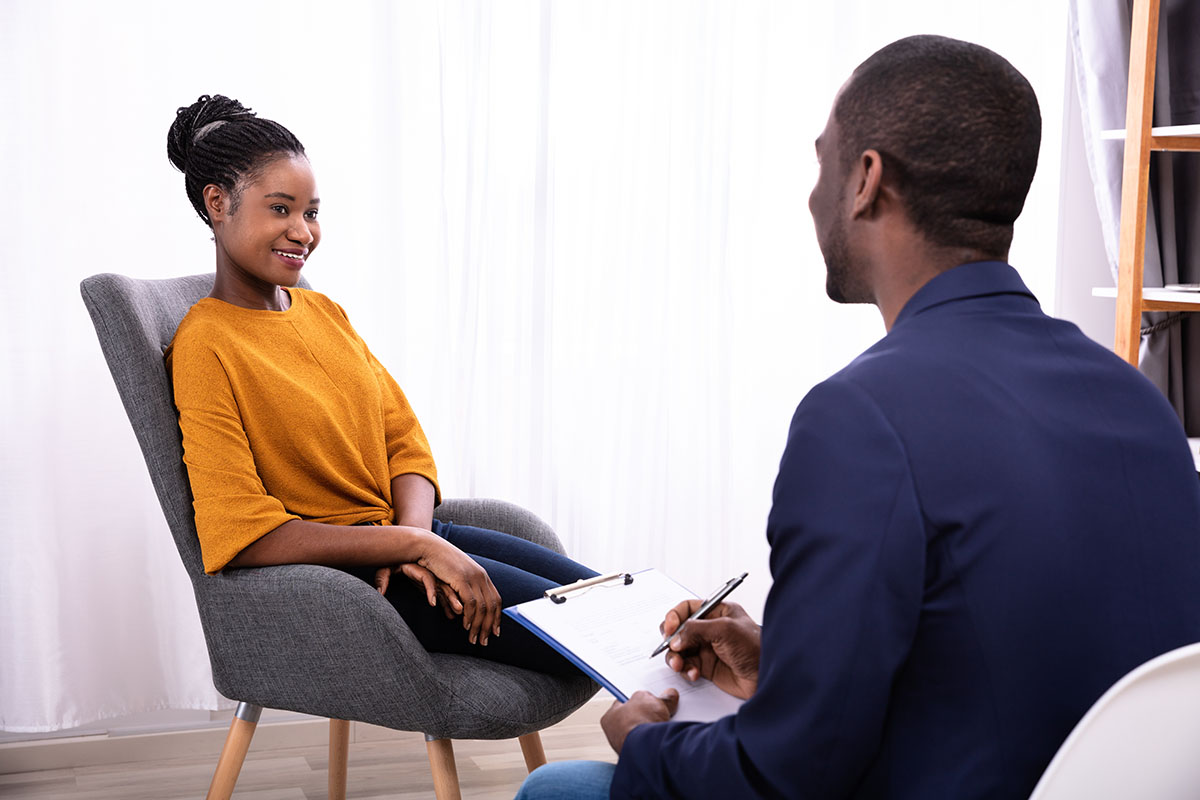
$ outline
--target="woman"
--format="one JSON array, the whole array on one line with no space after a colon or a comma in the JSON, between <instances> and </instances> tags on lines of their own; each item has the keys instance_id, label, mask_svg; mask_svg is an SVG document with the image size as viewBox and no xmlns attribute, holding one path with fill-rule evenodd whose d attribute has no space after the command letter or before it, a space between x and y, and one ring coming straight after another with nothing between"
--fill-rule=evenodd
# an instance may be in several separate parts
<instances>
[{"instance_id":1,"label":"woman","mask_svg":"<svg viewBox=\"0 0 1200 800\"><path fill-rule=\"evenodd\" d=\"M297 288L301 270L320 242L319 198L313 173L301 143L282 125L260 118L236 101L217 94L178 110L168 136L168 158L184 175L188 200L213 232L217 271L212 292L189 310L167 350L205 571L301 562L341 568L373 583L399 612L427 650L470 654L542 671L568 672L571 665L518 625L501 626L501 607L537 597L547 588L597 574L571 560L517 537L433 520L439 493L435 466L426 438L402 391L354 331L341 307L318 293Z\"/></svg>"}]
</instances>

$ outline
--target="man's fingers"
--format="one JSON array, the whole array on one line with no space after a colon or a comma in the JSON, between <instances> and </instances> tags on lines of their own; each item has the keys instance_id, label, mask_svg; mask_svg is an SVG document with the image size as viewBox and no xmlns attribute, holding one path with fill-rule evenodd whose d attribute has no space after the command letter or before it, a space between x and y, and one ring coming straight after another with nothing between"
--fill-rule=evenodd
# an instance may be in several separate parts
<instances>
[{"instance_id":1,"label":"man's fingers","mask_svg":"<svg viewBox=\"0 0 1200 800\"><path fill-rule=\"evenodd\" d=\"M667 659L668 666L674 671L681 674L684 678L692 682L698 680L702 675L702 669L700 664L694 660L685 658L678 653L673 652L668 654Z\"/></svg>"},{"instance_id":2,"label":"man's fingers","mask_svg":"<svg viewBox=\"0 0 1200 800\"><path fill-rule=\"evenodd\" d=\"M674 715L678 707L680 697L678 691L673 688L668 688L660 698L667 707L670 716Z\"/></svg>"},{"instance_id":3,"label":"man's fingers","mask_svg":"<svg viewBox=\"0 0 1200 800\"><path fill-rule=\"evenodd\" d=\"M685 653L693 650L715 639L717 632L712 626L724 624L719 620L696 619L690 622L674 636L669 644L669 649L674 652Z\"/></svg>"},{"instance_id":4,"label":"man's fingers","mask_svg":"<svg viewBox=\"0 0 1200 800\"><path fill-rule=\"evenodd\" d=\"M665 635L672 633L679 628L686 619L700 606L702 601L695 599L680 602L668 612L663 622L659 627L661 632Z\"/></svg>"}]
</instances>

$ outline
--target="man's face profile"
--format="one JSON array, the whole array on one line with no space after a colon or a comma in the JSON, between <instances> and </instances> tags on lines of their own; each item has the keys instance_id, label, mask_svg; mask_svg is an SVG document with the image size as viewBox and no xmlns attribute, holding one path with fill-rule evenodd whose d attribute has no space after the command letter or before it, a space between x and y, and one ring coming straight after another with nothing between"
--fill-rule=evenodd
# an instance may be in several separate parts
<instances>
[{"instance_id":1,"label":"man's face profile","mask_svg":"<svg viewBox=\"0 0 1200 800\"><path fill-rule=\"evenodd\" d=\"M818 243L827 267L826 293L831 299L839 303L853 303L870 302L870 295L855 272L849 242L843 197L846 179L841 161L838 125L832 111L825 127L815 144L819 166L818 178L809 199L809 207L813 218Z\"/></svg>"}]
</instances>

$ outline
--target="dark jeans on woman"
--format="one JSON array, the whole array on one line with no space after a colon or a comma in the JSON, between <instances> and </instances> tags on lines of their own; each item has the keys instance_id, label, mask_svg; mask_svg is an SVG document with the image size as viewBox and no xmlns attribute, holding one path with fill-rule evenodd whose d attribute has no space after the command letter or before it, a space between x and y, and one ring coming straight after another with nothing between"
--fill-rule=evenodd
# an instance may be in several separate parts
<instances>
[{"instance_id":1,"label":"dark jeans on woman","mask_svg":"<svg viewBox=\"0 0 1200 800\"><path fill-rule=\"evenodd\" d=\"M390 581L386 596L428 652L468 655L546 673L565 675L577 673L577 668L519 623L502 616L499 636L491 636L487 646L471 645L461 618L447 619L440 607L430 606L423 588L398 573ZM541 597L546 589L599 574L562 555L524 539L501 532L433 520L432 531L466 553L486 570L505 607ZM354 574L369 582L373 580L374 570L352 570Z\"/></svg>"}]
</instances>

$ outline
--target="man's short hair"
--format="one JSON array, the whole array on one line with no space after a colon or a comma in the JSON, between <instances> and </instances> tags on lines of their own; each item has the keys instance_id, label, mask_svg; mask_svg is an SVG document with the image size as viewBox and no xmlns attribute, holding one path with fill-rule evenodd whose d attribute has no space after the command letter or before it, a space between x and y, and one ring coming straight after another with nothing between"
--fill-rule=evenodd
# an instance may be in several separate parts
<instances>
[{"instance_id":1,"label":"man's short hair","mask_svg":"<svg viewBox=\"0 0 1200 800\"><path fill-rule=\"evenodd\" d=\"M1011 243L1014 222L1021 211L1036 168L1042 123L1036 96L1028 81L1006 60L987 48L948 38L928 35L905 38L880 49L857 68L834 106L844 170L870 148L881 154L884 182L896 187L916 228L937 245L973 248L998 257L1006 254Z\"/></svg>"}]
</instances>

